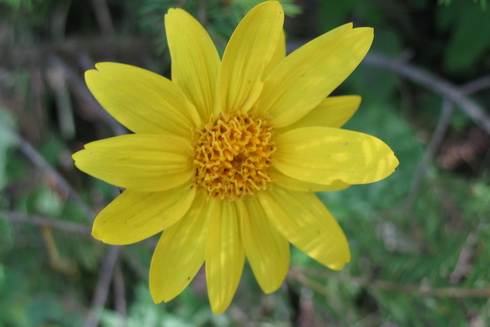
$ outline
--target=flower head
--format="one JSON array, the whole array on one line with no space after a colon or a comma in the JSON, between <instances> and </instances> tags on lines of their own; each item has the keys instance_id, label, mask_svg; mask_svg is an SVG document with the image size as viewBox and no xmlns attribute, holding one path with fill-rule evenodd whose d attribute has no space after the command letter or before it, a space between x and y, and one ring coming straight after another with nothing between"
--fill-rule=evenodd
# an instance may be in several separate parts
<instances>
[{"instance_id":1,"label":"flower head","mask_svg":"<svg viewBox=\"0 0 490 327\"><path fill-rule=\"evenodd\" d=\"M289 242L330 269L340 270L350 259L349 247L343 232L331 214L312 192L344 189L349 185L375 182L389 176L399 163L389 146L373 136L340 129L361 103L358 96L327 97L357 66L366 54L373 40L373 30L369 28L353 28L351 24L346 24L311 41L286 57L283 30L283 10L278 1L267 1L255 7L246 15L233 34L221 59L205 29L185 11L171 8L164 18L172 63L172 80L139 68L115 63L100 63L86 73L86 82L91 92L108 112L134 133L89 143L73 156L77 167L87 173L126 190L98 214L93 227L93 237L110 244L131 244L163 231L154 253L150 269L150 291L155 302L168 301L182 293L205 262L208 293L213 312L221 313L229 306L238 285L246 257L261 288L267 293L277 290L285 279L289 265Z\"/></svg>"}]
</instances>

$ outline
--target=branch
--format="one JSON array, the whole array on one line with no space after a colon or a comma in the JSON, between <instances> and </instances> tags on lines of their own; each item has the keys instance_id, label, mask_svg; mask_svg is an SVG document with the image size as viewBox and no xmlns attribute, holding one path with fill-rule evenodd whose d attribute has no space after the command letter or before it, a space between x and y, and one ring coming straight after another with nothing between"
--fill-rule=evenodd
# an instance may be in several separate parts
<instances>
[{"instance_id":1,"label":"branch","mask_svg":"<svg viewBox=\"0 0 490 327\"><path fill-rule=\"evenodd\" d=\"M119 256L120 248L115 246L111 246L109 250L104 259L101 266L97 283L95 292L92 301L91 308L88 314L85 322L84 327L96 327L99 325L100 315L100 311L104 306L106 302L114 270L117 260Z\"/></svg>"},{"instance_id":2,"label":"branch","mask_svg":"<svg viewBox=\"0 0 490 327\"><path fill-rule=\"evenodd\" d=\"M81 224L37 215L33 215L25 214L13 211L0 210L0 219L5 219L10 221L15 222L29 223L45 227L49 227L55 229L72 233L75 233L87 236L91 236L91 230L88 226Z\"/></svg>"},{"instance_id":3,"label":"branch","mask_svg":"<svg viewBox=\"0 0 490 327\"><path fill-rule=\"evenodd\" d=\"M417 197L422 185L422 182L426 174L428 167L436 153L440 145L443 140L449 126L454 107L448 100L444 100L439 120L435 130L421 161L418 165L413 180L412 187L404 203L404 212L408 212Z\"/></svg>"},{"instance_id":4,"label":"branch","mask_svg":"<svg viewBox=\"0 0 490 327\"><path fill-rule=\"evenodd\" d=\"M154 53L152 43L148 40L140 38L116 38L104 39L95 37L88 39L70 39L58 45L48 43L38 44L34 46L0 46L0 66L6 69L19 68L24 69L28 67L39 67L45 64L46 54L52 53L63 54L75 59L82 53L88 53L97 60L101 58L114 58L116 54L123 55L125 60L146 53ZM490 118L484 109L465 96L460 88L433 74L400 60L388 58L382 55L371 52L363 59L366 64L386 69L418 83L447 98L457 105L478 125L490 134ZM288 51L294 50L306 42L298 41L296 42L288 42Z\"/></svg>"},{"instance_id":5,"label":"branch","mask_svg":"<svg viewBox=\"0 0 490 327\"><path fill-rule=\"evenodd\" d=\"M115 267L113 284L114 290L114 304L117 312L118 312L120 320L120 326L125 326L126 311L126 298L124 286L124 279L121 266L121 260L118 260Z\"/></svg>"},{"instance_id":6,"label":"branch","mask_svg":"<svg viewBox=\"0 0 490 327\"><path fill-rule=\"evenodd\" d=\"M490 135L490 118L484 109L468 98L465 95L462 89L457 87L445 80L429 72L427 72L415 66L399 60L391 59L379 54L371 53L365 57L364 62L370 65L387 69L397 74L422 85L448 99L460 108L479 126Z\"/></svg>"},{"instance_id":7,"label":"branch","mask_svg":"<svg viewBox=\"0 0 490 327\"><path fill-rule=\"evenodd\" d=\"M490 288L484 289L480 288L476 289L470 288L446 287L438 288L434 288L428 285L406 284L401 284L394 282L383 280L376 280L365 278L352 276L336 273L331 273L325 270L321 271L317 269L293 267L290 272L290 276L302 284L312 288L322 294L327 295L326 285L310 279L305 275L308 273L317 277L332 279L343 282L372 289L397 292L408 293L415 296L422 295L437 297L462 298L490 298Z\"/></svg>"},{"instance_id":8,"label":"branch","mask_svg":"<svg viewBox=\"0 0 490 327\"><path fill-rule=\"evenodd\" d=\"M94 217L95 215L85 202L64 178L44 159L28 141L24 139L17 133L0 121L0 127L8 132L14 139L18 146L21 153L40 171L50 177L50 179L54 181L58 189L66 196L70 197L77 202L87 217Z\"/></svg>"},{"instance_id":9,"label":"branch","mask_svg":"<svg viewBox=\"0 0 490 327\"><path fill-rule=\"evenodd\" d=\"M83 100L79 102L88 104L88 106L80 106L80 109L90 108L90 112L84 112L89 116L95 116L105 122L112 130L115 135L121 135L127 133L125 129L111 116L105 111L92 95L78 73L77 73L68 65L65 62L62 58L53 52L47 55L47 63L54 69L60 70L63 75L67 80L69 85L74 92L76 96Z\"/></svg>"},{"instance_id":10,"label":"branch","mask_svg":"<svg viewBox=\"0 0 490 327\"><path fill-rule=\"evenodd\" d=\"M113 37L115 33L109 8L105 0L92 0L92 4L97 21L100 28L102 32L105 37Z\"/></svg>"},{"instance_id":11,"label":"branch","mask_svg":"<svg viewBox=\"0 0 490 327\"><path fill-rule=\"evenodd\" d=\"M476 93L482 90L490 88L490 74L489 76L485 76L477 79L473 81L467 83L461 87L462 92L466 94L469 94Z\"/></svg>"},{"instance_id":12,"label":"branch","mask_svg":"<svg viewBox=\"0 0 490 327\"><path fill-rule=\"evenodd\" d=\"M413 203L417 197L419 192L428 167L435 155L441 144L449 126L454 107L452 103L451 103L445 98L438 123L421 161L417 167L413 180L411 191L402 205L406 213L412 207ZM475 80L466 84L461 87L461 92L464 94L469 94L477 92L490 87L490 76L485 76L485 77Z\"/></svg>"},{"instance_id":13,"label":"branch","mask_svg":"<svg viewBox=\"0 0 490 327\"><path fill-rule=\"evenodd\" d=\"M450 281L454 283L458 283L471 272L472 268L471 262L475 257L474 251L477 244L478 238L475 232L471 232L468 236L459 254L457 263L454 269L450 275ZM478 227L482 227L480 223ZM479 231L479 228L474 229Z\"/></svg>"},{"instance_id":14,"label":"branch","mask_svg":"<svg viewBox=\"0 0 490 327\"><path fill-rule=\"evenodd\" d=\"M46 42L28 45L0 45L0 67L10 71L14 69L26 69L43 67L46 63L47 54L54 53L67 58L76 59L80 54L87 53L98 61L110 58L120 58L126 62L131 62L138 58L143 54L152 54L155 52L151 41L140 37L116 37L110 38L93 37L89 38L69 38L58 44Z\"/></svg>"},{"instance_id":15,"label":"branch","mask_svg":"<svg viewBox=\"0 0 490 327\"><path fill-rule=\"evenodd\" d=\"M82 53L88 53L97 60L109 58L114 58L116 54L124 57L127 62L130 58L139 56L143 53L154 53L154 47L149 40L138 38L116 37L107 39L94 37L89 39L70 39L58 45L48 43L38 44L34 46L0 46L0 67L7 69L17 68L24 69L30 67L41 67L46 64L45 59L49 53L55 53L73 58L77 58ZM483 108L465 96L462 90L444 79L401 60L394 59L372 52L363 59L366 64L386 69L420 84L450 100L457 105L478 125L490 134L490 117ZM288 42L288 51L293 50L306 43L302 40L295 42Z\"/></svg>"}]
</instances>

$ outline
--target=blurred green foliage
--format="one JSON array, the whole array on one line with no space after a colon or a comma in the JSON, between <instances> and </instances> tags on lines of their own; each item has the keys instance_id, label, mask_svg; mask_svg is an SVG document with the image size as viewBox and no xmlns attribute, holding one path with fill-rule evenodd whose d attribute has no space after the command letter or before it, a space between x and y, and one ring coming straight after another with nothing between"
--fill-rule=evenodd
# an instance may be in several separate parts
<instances>
[{"instance_id":1,"label":"blurred green foliage","mask_svg":"<svg viewBox=\"0 0 490 327\"><path fill-rule=\"evenodd\" d=\"M439 0L439 4L443 4L446 5L451 4L452 0ZM485 0L479 0L479 3L480 3L483 9L486 9L487 1ZM474 3L477 3L478 1L478 0L473 0Z\"/></svg>"},{"instance_id":2,"label":"blurred green foliage","mask_svg":"<svg viewBox=\"0 0 490 327\"><path fill-rule=\"evenodd\" d=\"M472 63L482 58L487 53L490 46L490 10L483 10L479 7L468 2L463 2L459 1L439 10L437 17L438 28L442 31L449 32L451 36L446 49L447 53L444 59L444 64L446 68L452 71L460 71L471 67Z\"/></svg>"},{"instance_id":3,"label":"blurred green foliage","mask_svg":"<svg viewBox=\"0 0 490 327\"><path fill-rule=\"evenodd\" d=\"M390 71L363 64L334 94L360 94L364 99L359 111L345 128L375 135L392 147L401 163L395 174L382 182L319 195L344 228L350 243L353 259L343 272L331 272L300 252L293 250L291 274L283 287L273 295L263 295L247 265L234 303L224 315L212 316L200 274L191 287L171 303L154 305L146 283L154 239L122 248L117 268L122 274L126 308L126 326L295 326L307 322L315 326L490 326L490 303L488 299L465 294L467 290L489 290L490 244L490 199L488 147L478 150L475 142L467 142L476 125L463 113L457 110L452 118L444 149L428 168L427 176L413 204L406 205L416 171L439 118L442 99L439 95L399 78ZM60 189L50 175L32 166L23 153L17 134L29 141L45 161L69 181L95 213L119 193L112 186L88 177L74 169L70 155L88 141L107 137L114 133L109 124L86 108L90 105L74 84L57 85L49 82L50 67L46 65L14 65L0 62L0 219L0 247L0 326L82 326L89 310L107 247L89 236L90 218L79 203ZM458 85L467 83L490 71L490 14L485 1L454 0L366 1L282 1L289 18L286 24L288 40L302 42L349 21L376 28L373 50L393 58L401 57ZM44 55L39 45L51 44L61 47L60 53L81 80L85 68L98 60L116 60L152 68L168 76L169 62L162 17L169 7L182 7L199 19L212 36L221 53L234 28L246 11L260 0L224 0L124 0L107 2L115 33L114 39L135 38L146 40L154 46L154 51L126 59L125 52L91 53L91 41L102 38L93 2L81 1L0 0L0 51L28 45L33 55ZM54 221L73 223L86 228L87 233L75 233L10 218L12 212L50 217ZM117 311L118 296L113 285L105 307L101 311L101 327L121 326L121 318ZM461 143L475 153L451 166L445 165L445 156L458 150ZM474 100L488 108L490 96L488 90L474 95ZM84 51L71 52L62 46L74 38ZM73 131L63 130L64 121L74 121ZM73 110L64 110L67 103Z\"/></svg>"},{"instance_id":4,"label":"blurred green foliage","mask_svg":"<svg viewBox=\"0 0 490 327\"><path fill-rule=\"evenodd\" d=\"M236 26L244 15L253 7L263 1L259 0L239 0L231 1L215 0L207 1L192 0L183 2L177 6L198 18L211 36L221 53ZM164 28L163 15L169 8L176 7L176 2L173 0L145 0L141 1L129 1L132 10L138 13L138 22L142 31L156 40L158 51L162 52L167 49L167 44ZM282 0L281 2L287 16L293 16L300 13L300 8L294 4L292 0Z\"/></svg>"}]
</instances>

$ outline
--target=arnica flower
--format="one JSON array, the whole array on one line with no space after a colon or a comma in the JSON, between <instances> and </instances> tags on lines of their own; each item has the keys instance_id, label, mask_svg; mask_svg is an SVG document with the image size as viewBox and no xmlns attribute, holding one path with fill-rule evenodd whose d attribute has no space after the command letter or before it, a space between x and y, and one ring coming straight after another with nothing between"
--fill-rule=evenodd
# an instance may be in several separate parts
<instances>
[{"instance_id":1,"label":"arnica flower","mask_svg":"<svg viewBox=\"0 0 490 327\"><path fill-rule=\"evenodd\" d=\"M309 42L286 57L283 27L283 9L278 1L266 1L253 8L236 28L221 59L207 32L196 20L182 9L170 9L165 16L165 25L171 57L171 80L146 70L118 63L99 63L85 74L88 87L100 104L116 119L134 133L89 143L73 156L77 167L82 171L126 190L96 216L92 236L106 243L118 245L135 243L162 232L151 261L149 280L151 295L156 303L172 300L186 288L204 264L209 298L214 313L223 313L234 298L246 258L263 292L270 293L278 289L285 279L289 267L290 243L328 268L340 271L351 258L345 235L331 214L313 192L345 189L350 185L376 182L389 176L399 163L389 146L373 136L341 129L360 104L359 96L328 96L360 63L373 42L373 30L369 28L353 28L351 23L341 26Z\"/></svg>"}]
</instances>

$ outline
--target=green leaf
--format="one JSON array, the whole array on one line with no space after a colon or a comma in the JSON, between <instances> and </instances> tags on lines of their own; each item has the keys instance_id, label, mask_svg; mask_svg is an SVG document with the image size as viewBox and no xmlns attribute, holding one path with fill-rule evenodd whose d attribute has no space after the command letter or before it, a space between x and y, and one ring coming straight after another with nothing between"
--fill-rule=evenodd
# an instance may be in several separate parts
<instances>
[{"instance_id":1,"label":"green leaf","mask_svg":"<svg viewBox=\"0 0 490 327\"><path fill-rule=\"evenodd\" d=\"M16 142L16 137L12 134L14 129L14 119L7 111L0 107L0 119L1 123L0 128L0 190L2 190L6 185L8 181L7 165L9 158L9 150L15 146Z\"/></svg>"},{"instance_id":2,"label":"green leaf","mask_svg":"<svg viewBox=\"0 0 490 327\"><path fill-rule=\"evenodd\" d=\"M465 10L456 16L457 19L455 28L453 32L446 50L447 51L444 62L446 68L452 71L460 71L471 66L490 49L490 11L486 10L482 10L478 5L470 4L465 6Z\"/></svg>"}]
</instances>

